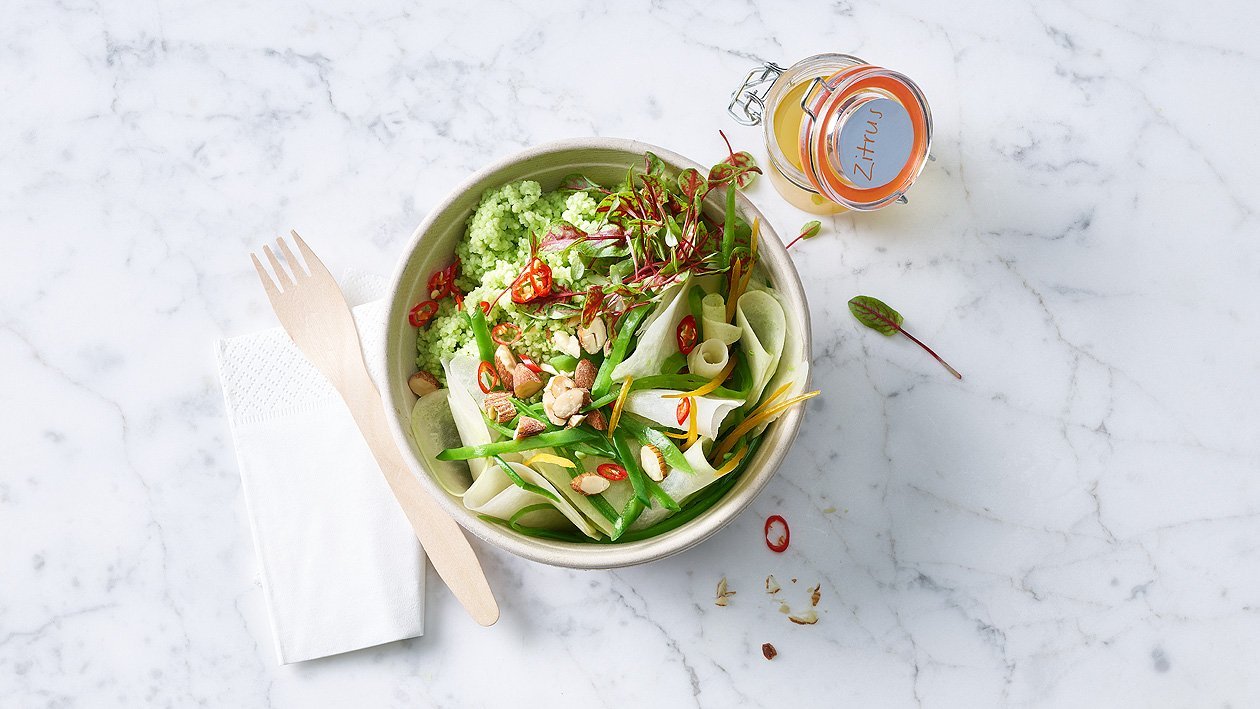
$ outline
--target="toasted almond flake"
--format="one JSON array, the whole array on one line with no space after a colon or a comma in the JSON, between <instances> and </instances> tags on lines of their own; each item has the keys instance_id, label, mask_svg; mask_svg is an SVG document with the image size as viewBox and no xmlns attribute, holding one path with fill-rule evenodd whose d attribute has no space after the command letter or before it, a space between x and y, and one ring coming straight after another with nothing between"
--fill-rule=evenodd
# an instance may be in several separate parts
<instances>
[{"instance_id":1,"label":"toasted almond flake","mask_svg":"<svg viewBox=\"0 0 1260 709\"><path fill-rule=\"evenodd\" d=\"M607 490L611 484L608 480L595 473L582 473L571 480L570 487L575 491L587 496L599 494Z\"/></svg>"},{"instance_id":2,"label":"toasted almond flake","mask_svg":"<svg viewBox=\"0 0 1260 709\"><path fill-rule=\"evenodd\" d=\"M665 479L669 471L662 452L655 446L649 444L641 447L640 456L642 468L646 475L652 480L656 482L660 482Z\"/></svg>"},{"instance_id":3,"label":"toasted almond flake","mask_svg":"<svg viewBox=\"0 0 1260 709\"><path fill-rule=\"evenodd\" d=\"M773 594L778 592L782 589L772 574L766 577L766 593Z\"/></svg>"},{"instance_id":4,"label":"toasted almond flake","mask_svg":"<svg viewBox=\"0 0 1260 709\"><path fill-rule=\"evenodd\" d=\"M422 371L414 373L408 380L408 386L416 396L424 396L441 388L441 386L437 379L429 372Z\"/></svg>"},{"instance_id":5,"label":"toasted almond flake","mask_svg":"<svg viewBox=\"0 0 1260 709\"><path fill-rule=\"evenodd\" d=\"M576 387L580 388L589 389L593 386L597 375L597 370L593 362L588 359L580 359L576 366L573 379Z\"/></svg>"},{"instance_id":6,"label":"toasted almond flake","mask_svg":"<svg viewBox=\"0 0 1260 709\"><path fill-rule=\"evenodd\" d=\"M515 407L511 401L511 397L505 392L492 392L486 396L483 405L485 411L490 418L500 424L505 424L515 418L517 413Z\"/></svg>"},{"instance_id":7,"label":"toasted almond flake","mask_svg":"<svg viewBox=\"0 0 1260 709\"><path fill-rule=\"evenodd\" d=\"M794 623L800 625L811 625L818 622L818 617L816 612L812 608L804 613L797 615L789 615L789 620Z\"/></svg>"},{"instance_id":8,"label":"toasted almond flake","mask_svg":"<svg viewBox=\"0 0 1260 709\"><path fill-rule=\"evenodd\" d=\"M586 422L593 428L598 431L603 431L607 430L608 424L607 420L602 411L597 409L588 412Z\"/></svg>"},{"instance_id":9,"label":"toasted almond flake","mask_svg":"<svg viewBox=\"0 0 1260 709\"><path fill-rule=\"evenodd\" d=\"M720 606L727 606L729 597L734 595L738 592L729 590L727 580L724 575L717 584L716 593L715 605Z\"/></svg>"},{"instance_id":10,"label":"toasted almond flake","mask_svg":"<svg viewBox=\"0 0 1260 709\"><path fill-rule=\"evenodd\" d=\"M551 410L556 418L566 420L578 413L585 406L590 403L590 393L587 389L572 388L557 396L551 404Z\"/></svg>"},{"instance_id":11,"label":"toasted almond flake","mask_svg":"<svg viewBox=\"0 0 1260 709\"><path fill-rule=\"evenodd\" d=\"M514 439L519 440L539 434L546 430L545 424L531 417L521 416L517 424L514 434ZM545 454L539 454L525 464L530 465L534 459L539 458Z\"/></svg>"},{"instance_id":12,"label":"toasted almond flake","mask_svg":"<svg viewBox=\"0 0 1260 709\"><path fill-rule=\"evenodd\" d=\"M811 602L811 606L816 607L819 603L821 597L820 588L820 584L816 584L815 586L810 589L811 594L810 597Z\"/></svg>"},{"instance_id":13,"label":"toasted almond flake","mask_svg":"<svg viewBox=\"0 0 1260 709\"><path fill-rule=\"evenodd\" d=\"M504 386L511 386L517 398L526 399L537 393L543 387L542 382L538 374L522 363L517 363L512 370L511 383Z\"/></svg>"},{"instance_id":14,"label":"toasted almond flake","mask_svg":"<svg viewBox=\"0 0 1260 709\"><path fill-rule=\"evenodd\" d=\"M602 350L608 338L606 325L602 318L597 317L587 326L579 326L577 330L577 336L582 349L590 354L594 354Z\"/></svg>"}]
</instances>

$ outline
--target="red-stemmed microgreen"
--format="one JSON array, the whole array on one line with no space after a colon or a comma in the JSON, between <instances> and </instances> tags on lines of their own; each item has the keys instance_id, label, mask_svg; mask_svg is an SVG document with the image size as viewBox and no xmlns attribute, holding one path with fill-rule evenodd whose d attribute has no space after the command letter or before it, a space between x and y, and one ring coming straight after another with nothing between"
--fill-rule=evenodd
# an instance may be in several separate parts
<instances>
[{"instance_id":1,"label":"red-stemmed microgreen","mask_svg":"<svg viewBox=\"0 0 1260 709\"><path fill-rule=\"evenodd\" d=\"M925 344L902 328L903 316L885 303L873 297L860 295L851 299L848 303L850 311L862 324L887 336L892 336L899 332L904 335L927 352L951 373L955 378L962 380L963 376Z\"/></svg>"},{"instance_id":2,"label":"red-stemmed microgreen","mask_svg":"<svg viewBox=\"0 0 1260 709\"><path fill-rule=\"evenodd\" d=\"M815 220L806 223L802 226L797 236L787 244L786 249L790 249L795 244L799 241L812 238L818 235L822 226L820 221Z\"/></svg>"}]
</instances>

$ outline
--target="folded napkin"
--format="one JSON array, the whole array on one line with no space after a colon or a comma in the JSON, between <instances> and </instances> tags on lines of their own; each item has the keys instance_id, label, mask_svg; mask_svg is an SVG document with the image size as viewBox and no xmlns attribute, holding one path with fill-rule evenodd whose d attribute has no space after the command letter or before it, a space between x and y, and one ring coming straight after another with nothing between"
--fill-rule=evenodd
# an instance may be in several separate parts
<instances>
[{"instance_id":1,"label":"folded napkin","mask_svg":"<svg viewBox=\"0 0 1260 709\"><path fill-rule=\"evenodd\" d=\"M423 628L424 553L342 400L324 377L310 364L281 328L217 342L219 369L278 658L282 665L422 635ZM376 351L384 335L385 303L379 300L352 308L366 353ZM350 304L362 303L382 293L383 283L376 277L357 275L346 278L342 287ZM368 364L374 381L382 382L372 357Z\"/></svg>"}]
</instances>

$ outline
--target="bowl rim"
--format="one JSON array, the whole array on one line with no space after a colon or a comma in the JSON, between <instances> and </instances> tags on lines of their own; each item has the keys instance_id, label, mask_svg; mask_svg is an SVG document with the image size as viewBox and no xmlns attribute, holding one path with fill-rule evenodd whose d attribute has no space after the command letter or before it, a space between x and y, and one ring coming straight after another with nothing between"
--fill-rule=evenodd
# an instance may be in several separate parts
<instances>
[{"instance_id":1,"label":"bowl rim","mask_svg":"<svg viewBox=\"0 0 1260 709\"><path fill-rule=\"evenodd\" d=\"M798 437L805 407L794 407L772 424L787 431L759 468L746 470L743 475L753 479L737 496L732 490L705 513L675 529L647 539L621 544L580 544L534 539L483 521L442 488L411 449L409 434L410 407L394 400L397 389L390 381L390 358L392 335L406 313L397 312L398 293L408 266L421 247L421 241L438 220L461 197L495 173L550 153L586 150L612 150L641 155L650 150L674 169L694 168L707 175L707 168L667 148L632 139L607 137L581 137L544 142L496 159L467 177L431 208L407 241L388 282L386 335L377 355L384 386L382 398L390 431L408 466L443 509L467 531L487 543L521 557L544 564L575 569L605 569L626 567L663 559L692 548L716 534L749 507L774 476ZM789 303L798 306L807 389L812 377L812 333L808 303L799 273L773 227L742 190L736 196L738 211L747 219L759 218L763 227L762 253L775 263L774 287L785 294Z\"/></svg>"}]
</instances>

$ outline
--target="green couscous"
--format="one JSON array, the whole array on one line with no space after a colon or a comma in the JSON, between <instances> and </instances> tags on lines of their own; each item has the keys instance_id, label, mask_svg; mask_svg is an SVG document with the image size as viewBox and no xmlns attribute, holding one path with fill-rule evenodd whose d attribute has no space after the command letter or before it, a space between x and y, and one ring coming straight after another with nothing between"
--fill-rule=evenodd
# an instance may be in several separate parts
<instances>
[{"instance_id":1,"label":"green couscous","mask_svg":"<svg viewBox=\"0 0 1260 709\"><path fill-rule=\"evenodd\" d=\"M530 234L545 234L554 224L567 223L589 232L595 231L599 225L596 200L586 192L543 192L538 182L521 180L484 193L478 207L468 221L466 238L457 245L456 255L460 263L460 271L456 283L469 303L491 302L511 285L530 259ZM443 380L442 361L460 350L471 352L475 347L465 318L448 298L440 303L438 312L427 328L421 328L417 340L417 367ZM514 346L539 362L558 353L550 335L557 330L573 333L575 325L558 320L541 329L536 319L528 316L509 298L499 298L490 314L496 322L509 322L521 328L523 337ZM539 257L550 266L555 285L576 291L588 286L578 251L568 253L540 252ZM584 276L575 279L575 267Z\"/></svg>"}]
</instances>

